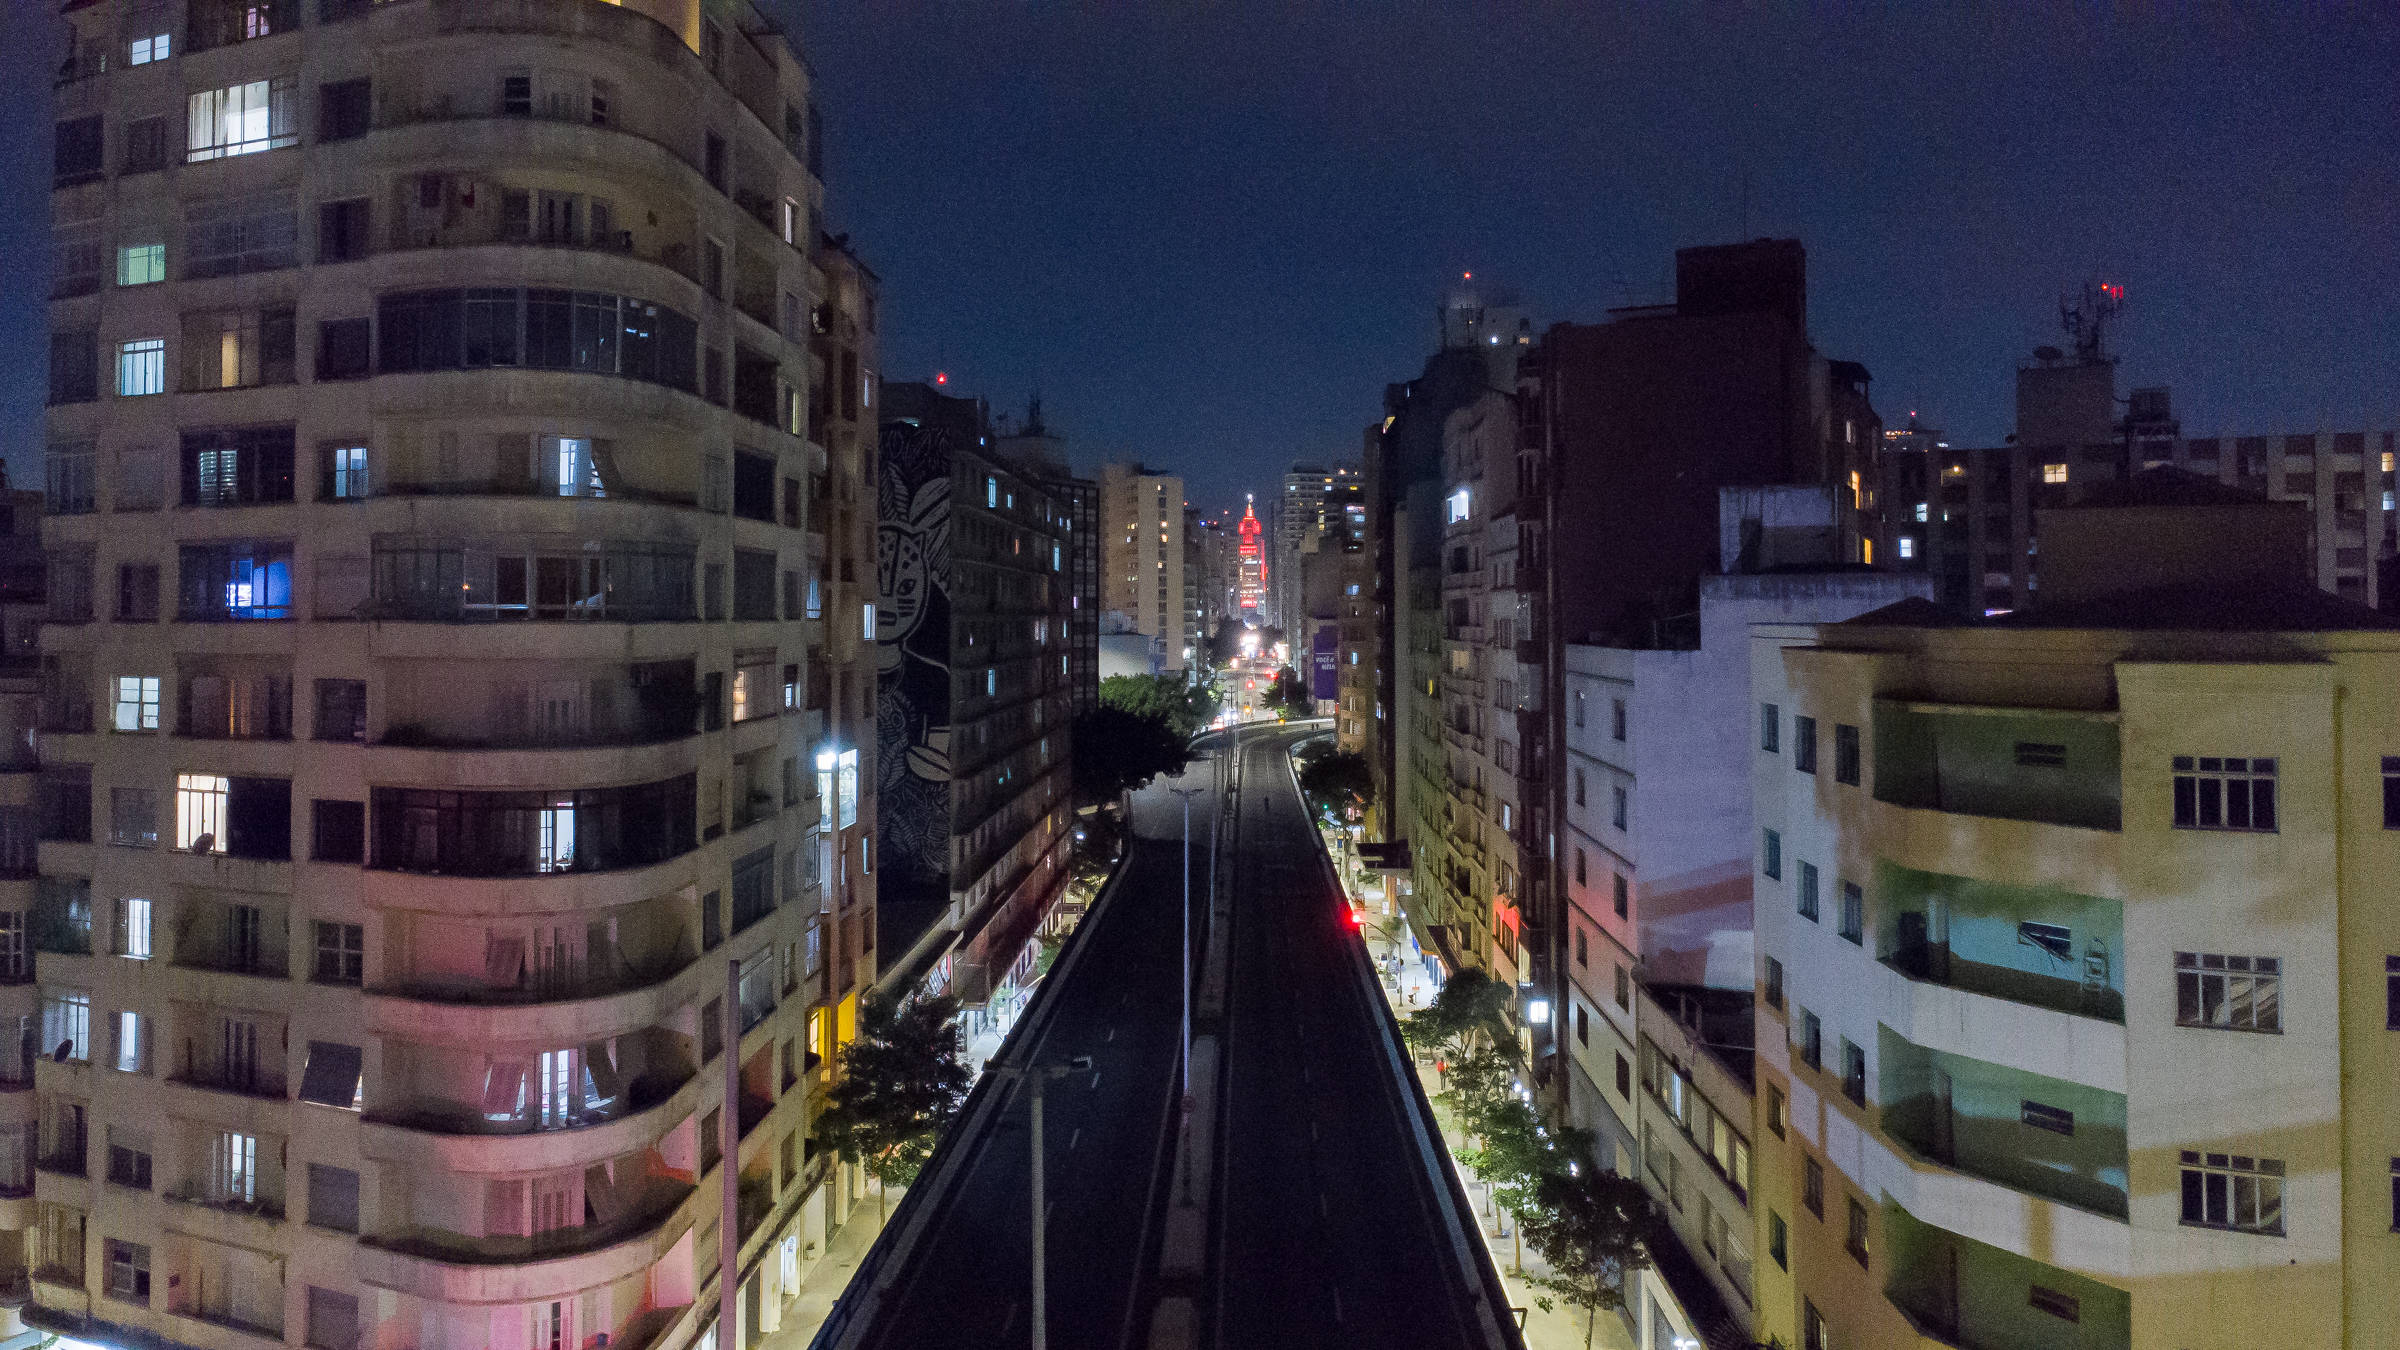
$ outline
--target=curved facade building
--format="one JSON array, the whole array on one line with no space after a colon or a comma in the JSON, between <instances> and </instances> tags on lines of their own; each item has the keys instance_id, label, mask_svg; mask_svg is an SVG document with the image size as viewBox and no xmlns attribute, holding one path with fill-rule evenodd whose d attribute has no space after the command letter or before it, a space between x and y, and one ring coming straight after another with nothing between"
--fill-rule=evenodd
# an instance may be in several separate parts
<instances>
[{"instance_id":1,"label":"curved facade building","mask_svg":"<svg viewBox=\"0 0 2400 1350\"><path fill-rule=\"evenodd\" d=\"M404 1350L674 1349L716 1343L725 1224L734 1224L742 1338L763 1329L858 1187L806 1145L811 1101L873 975L872 553L874 277L824 235L808 68L764 15L739 0L74 1L60 87L46 557L55 581L43 643L40 881L9 915L36 952L0 1094L0 1260L38 1326L113 1344Z\"/></svg>"}]
</instances>

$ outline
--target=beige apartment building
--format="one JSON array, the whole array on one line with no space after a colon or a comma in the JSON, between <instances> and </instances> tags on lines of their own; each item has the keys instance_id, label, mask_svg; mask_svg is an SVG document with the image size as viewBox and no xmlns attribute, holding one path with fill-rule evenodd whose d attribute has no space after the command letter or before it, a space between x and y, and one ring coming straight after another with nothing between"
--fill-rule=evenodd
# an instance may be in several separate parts
<instances>
[{"instance_id":1,"label":"beige apartment building","mask_svg":"<svg viewBox=\"0 0 2400 1350\"><path fill-rule=\"evenodd\" d=\"M0 947L36 949L0 1102L0 1274L30 1292L26 1321L89 1341L227 1349L550 1350L738 1345L765 1329L857 1187L806 1144L814 1093L873 973L873 276L823 239L808 68L763 12L737 0L270 0L68 4L58 138L41 755L39 882L0 881Z\"/></svg>"},{"instance_id":2,"label":"beige apartment building","mask_svg":"<svg viewBox=\"0 0 2400 1350\"><path fill-rule=\"evenodd\" d=\"M1758 1332L1802 1348L1952 1345L1973 1350L2221 1350L2260 1345L2389 1345L2400 1262L2400 1129L2389 1088L2400 1062L2400 930L2382 896L2400 838L2400 624L2315 584L2303 508L2229 496L2166 470L2143 475L2131 506L2044 513L2044 593L2030 612L1972 625L1913 600L1836 625L1760 625L1753 644L1757 1017Z\"/></svg>"},{"instance_id":3,"label":"beige apartment building","mask_svg":"<svg viewBox=\"0 0 2400 1350\"><path fill-rule=\"evenodd\" d=\"M1187 583L1186 516L1182 478L1156 473L1137 464L1103 464L1100 477L1101 572L1104 610L1124 614L1137 632L1160 640L1163 669L1176 672L1188 670L1197 658Z\"/></svg>"}]
</instances>

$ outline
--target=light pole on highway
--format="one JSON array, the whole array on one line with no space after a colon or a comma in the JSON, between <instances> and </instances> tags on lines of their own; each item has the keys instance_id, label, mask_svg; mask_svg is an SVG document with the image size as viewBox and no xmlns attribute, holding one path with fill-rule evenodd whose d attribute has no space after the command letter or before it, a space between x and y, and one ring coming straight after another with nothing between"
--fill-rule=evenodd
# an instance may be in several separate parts
<instances>
[{"instance_id":1,"label":"light pole on highway","mask_svg":"<svg viewBox=\"0 0 2400 1350\"><path fill-rule=\"evenodd\" d=\"M1188 1124L1191 1101L1190 1087L1191 993L1192 968L1190 922L1190 846L1191 842L1190 809L1193 796L1206 791L1202 786L1170 788L1171 792L1182 798L1184 810L1183 846L1182 997L1181 1054L1182 1058L1181 1081L1184 1117Z\"/></svg>"},{"instance_id":2,"label":"light pole on highway","mask_svg":"<svg viewBox=\"0 0 2400 1350\"><path fill-rule=\"evenodd\" d=\"M1061 1063L1038 1065L1027 1068L996 1068L994 1073L1025 1077L1030 1083L1030 1142L1031 1342L1031 1350L1046 1350L1046 1212L1043 1131L1043 1092L1046 1082L1091 1069L1093 1060L1086 1054Z\"/></svg>"}]
</instances>

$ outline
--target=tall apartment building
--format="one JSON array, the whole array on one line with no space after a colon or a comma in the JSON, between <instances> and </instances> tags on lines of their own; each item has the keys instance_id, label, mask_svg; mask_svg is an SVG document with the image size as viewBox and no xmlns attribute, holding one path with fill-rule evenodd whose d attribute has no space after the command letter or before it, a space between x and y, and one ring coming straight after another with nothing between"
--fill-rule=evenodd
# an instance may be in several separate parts
<instances>
[{"instance_id":1,"label":"tall apartment building","mask_svg":"<svg viewBox=\"0 0 2400 1350\"><path fill-rule=\"evenodd\" d=\"M33 1325L91 1341L185 1346L654 1347L743 1344L768 1327L858 1183L806 1145L813 1091L874 973L868 561L873 278L820 240L819 154L807 66L760 11L727 0L96 3L66 6L74 41L58 91L48 548L38 894L10 880L0 929L37 948L0 1122L0 1260Z\"/></svg>"},{"instance_id":2,"label":"tall apartment building","mask_svg":"<svg viewBox=\"0 0 2400 1350\"><path fill-rule=\"evenodd\" d=\"M1344 555L1337 623L1338 631L1335 718L1336 747L1340 752L1362 755L1372 764L1377 725L1385 716L1376 678L1384 663L1382 640L1385 615L1380 579L1381 535L1385 528L1375 507L1379 497L1381 427L1371 424L1363 434L1359 529L1355 547ZM1380 823L1389 805L1380 797L1370 808L1368 827L1377 839L1383 835Z\"/></svg>"},{"instance_id":3,"label":"tall apartment building","mask_svg":"<svg viewBox=\"0 0 2400 1350\"><path fill-rule=\"evenodd\" d=\"M2396 526L2394 457L2400 436L2390 429L2185 437L2165 388L2136 389L2121 404L2115 392L2114 358L2072 359L2048 349L2017 373L2017 433L2009 446L1933 450L1915 526L1921 545L1902 524L1895 542L1902 551L1922 549L1948 603L1969 615L2013 610L2037 603L2043 574L2038 512L2080 502L2150 468L2172 467L2234 489L2307 506L2312 528L2310 575L2321 589L2370 606L2384 604L2384 573L2400 550L2400 526Z\"/></svg>"},{"instance_id":4,"label":"tall apartment building","mask_svg":"<svg viewBox=\"0 0 2400 1350\"><path fill-rule=\"evenodd\" d=\"M1072 839L1069 752L1074 673L1067 588L1072 505L1032 468L996 452L980 401L947 396L922 383L886 384L879 503L884 552L877 640L885 650L879 683L881 895L889 987L947 992L962 1001L969 1038L1005 1028L1034 972L1035 938L1065 883Z\"/></svg>"},{"instance_id":5,"label":"tall apartment building","mask_svg":"<svg viewBox=\"0 0 2400 1350\"><path fill-rule=\"evenodd\" d=\"M1646 1181L1680 1246L1643 1276L1625 1311L1637 1344L1751 1339L1759 1246L1753 1231L1752 886L1750 635L1754 624L1835 621L1931 592L1925 576L1819 566L1786 555L1767 572L1710 576L1699 587L1699 617L1687 644L1642 648L1565 645L1564 748L1558 865L1565 907L1555 992L1562 1071L1554 1096L1568 1122L1596 1134L1598 1164ZM1750 533L1775 490L1723 493L1722 527L1730 539Z\"/></svg>"},{"instance_id":6,"label":"tall apartment building","mask_svg":"<svg viewBox=\"0 0 2400 1350\"><path fill-rule=\"evenodd\" d=\"M992 441L999 453L1037 480L1050 496L1066 541L1066 638L1072 711L1078 714L1097 707L1102 609L1100 598L1101 535L1099 527L1100 486L1096 481L1074 476L1067 457L1065 438L1046 426L1038 393L1030 401L1025 420Z\"/></svg>"},{"instance_id":7,"label":"tall apartment building","mask_svg":"<svg viewBox=\"0 0 2400 1350\"><path fill-rule=\"evenodd\" d=\"M1364 518L1363 480L1357 466L1328 466L1294 463L1282 479L1281 490L1271 506L1270 607L1276 625L1289 630L1306 618L1300 559L1313 539L1330 531L1363 538Z\"/></svg>"},{"instance_id":8,"label":"tall apartment building","mask_svg":"<svg viewBox=\"0 0 2400 1350\"><path fill-rule=\"evenodd\" d=\"M1236 594L1238 584L1235 537L1222 518L1195 514L1187 523L1187 564L1198 598L1199 625L1196 630L1196 643L1212 640L1219 629L1228 622L1239 622Z\"/></svg>"},{"instance_id":9,"label":"tall apartment building","mask_svg":"<svg viewBox=\"0 0 2400 1350\"><path fill-rule=\"evenodd\" d=\"M1104 609L1126 615L1136 632L1160 639L1167 671L1188 670L1195 656L1186 589L1185 507L1183 479L1128 463L1115 463L1102 466L1100 500Z\"/></svg>"},{"instance_id":10,"label":"tall apartment building","mask_svg":"<svg viewBox=\"0 0 2400 1350\"><path fill-rule=\"evenodd\" d=\"M2376 896L2399 830L2400 632L2392 620L2312 583L2307 513L2299 507L2194 494L2167 471L2115 506L2044 513L2045 587L2032 610L1979 624L1912 602L1831 626L1760 627L1753 647L1760 1125L1756 1190L1774 1266L1761 1262L1761 1331L1796 1345L2172 1346L2380 1344L2394 1316L2392 1076L2400 931Z\"/></svg>"},{"instance_id":11,"label":"tall apartment building","mask_svg":"<svg viewBox=\"0 0 2400 1350\"><path fill-rule=\"evenodd\" d=\"M1261 522L1256 517L1254 499L1246 497L1244 515L1237 523L1235 603L1239 617L1246 623L1264 622L1268 576Z\"/></svg>"}]
</instances>

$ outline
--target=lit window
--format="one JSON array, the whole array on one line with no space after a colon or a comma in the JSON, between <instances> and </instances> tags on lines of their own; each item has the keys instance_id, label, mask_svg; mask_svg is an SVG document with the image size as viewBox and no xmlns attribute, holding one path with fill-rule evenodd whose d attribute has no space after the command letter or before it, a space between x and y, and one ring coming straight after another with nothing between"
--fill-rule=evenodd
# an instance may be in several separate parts
<instances>
[{"instance_id":1,"label":"lit window","mask_svg":"<svg viewBox=\"0 0 2400 1350\"><path fill-rule=\"evenodd\" d=\"M117 285L132 286L159 283L166 280L163 243L120 246L117 263Z\"/></svg>"},{"instance_id":2,"label":"lit window","mask_svg":"<svg viewBox=\"0 0 2400 1350\"><path fill-rule=\"evenodd\" d=\"M114 714L114 729L121 732L157 731L159 726L160 679L156 677L122 676L116 678Z\"/></svg>"},{"instance_id":3,"label":"lit window","mask_svg":"<svg viewBox=\"0 0 2400 1350\"><path fill-rule=\"evenodd\" d=\"M118 394L124 398L164 393L164 338L147 338L120 343L118 362Z\"/></svg>"},{"instance_id":4,"label":"lit window","mask_svg":"<svg viewBox=\"0 0 2400 1350\"><path fill-rule=\"evenodd\" d=\"M133 38L129 46L129 65L137 66L171 58L173 53L171 32L160 32L153 35Z\"/></svg>"},{"instance_id":5,"label":"lit window","mask_svg":"<svg viewBox=\"0 0 2400 1350\"><path fill-rule=\"evenodd\" d=\"M1898 536L1896 543L1897 556L1905 560L1915 557L1915 542L1912 536Z\"/></svg>"},{"instance_id":6,"label":"lit window","mask_svg":"<svg viewBox=\"0 0 2400 1350\"><path fill-rule=\"evenodd\" d=\"M2042 468L2042 481L2051 484L2066 483L2068 479L2068 465L2062 462L2044 464Z\"/></svg>"},{"instance_id":7,"label":"lit window","mask_svg":"<svg viewBox=\"0 0 2400 1350\"><path fill-rule=\"evenodd\" d=\"M862 606L862 635L864 641L877 641L877 606L869 601Z\"/></svg>"},{"instance_id":8,"label":"lit window","mask_svg":"<svg viewBox=\"0 0 2400 1350\"><path fill-rule=\"evenodd\" d=\"M1448 520L1452 523L1464 522L1470 518L1471 510L1471 494L1470 489L1463 487L1454 492L1448 499Z\"/></svg>"},{"instance_id":9,"label":"lit window","mask_svg":"<svg viewBox=\"0 0 2400 1350\"><path fill-rule=\"evenodd\" d=\"M221 853L226 851L225 826L229 781L225 776L182 774L177 779L177 823L176 848Z\"/></svg>"},{"instance_id":10,"label":"lit window","mask_svg":"<svg viewBox=\"0 0 2400 1350\"><path fill-rule=\"evenodd\" d=\"M1929 507L1927 503L1919 502L1914 506L1914 518L1917 523L1926 523L1929 518Z\"/></svg>"},{"instance_id":11,"label":"lit window","mask_svg":"<svg viewBox=\"0 0 2400 1350\"><path fill-rule=\"evenodd\" d=\"M147 960L153 956L153 906L151 900L144 898L121 898L117 903L118 954L130 959Z\"/></svg>"},{"instance_id":12,"label":"lit window","mask_svg":"<svg viewBox=\"0 0 2400 1350\"><path fill-rule=\"evenodd\" d=\"M192 93L189 99L187 158L195 162L295 145L297 141L292 114L295 80L285 76Z\"/></svg>"}]
</instances>

